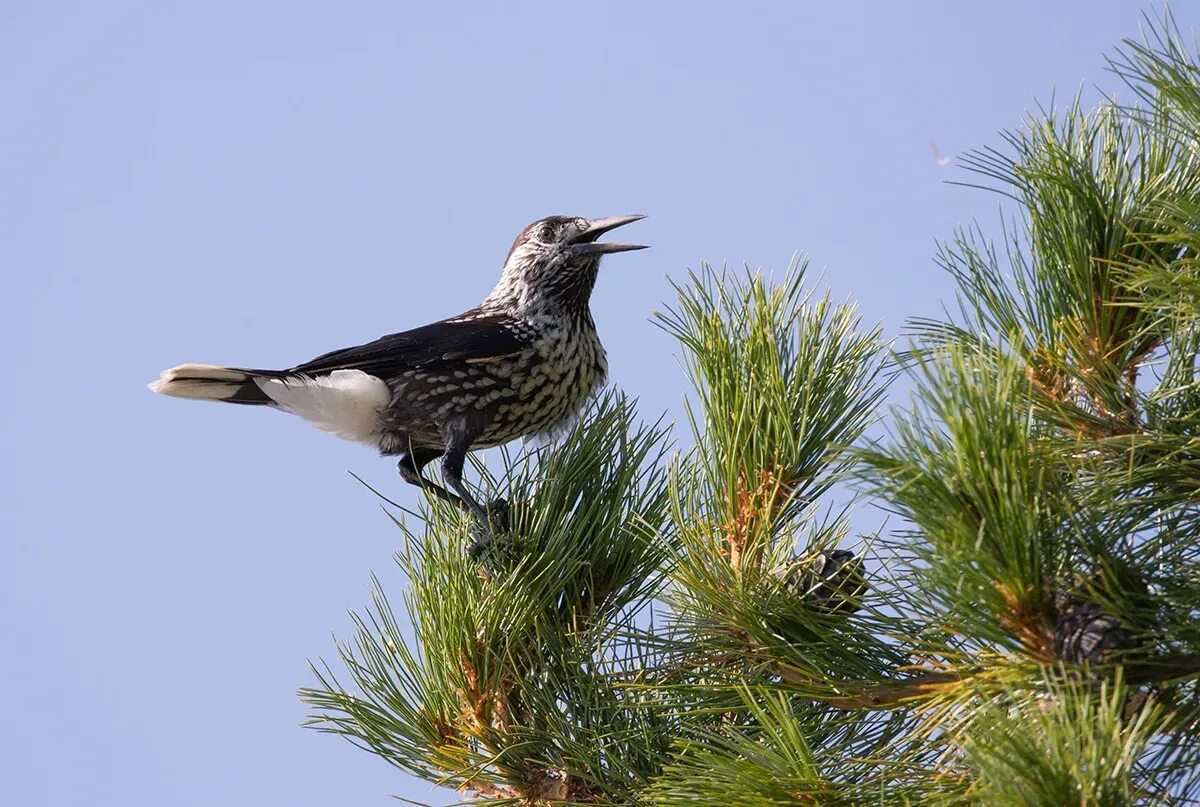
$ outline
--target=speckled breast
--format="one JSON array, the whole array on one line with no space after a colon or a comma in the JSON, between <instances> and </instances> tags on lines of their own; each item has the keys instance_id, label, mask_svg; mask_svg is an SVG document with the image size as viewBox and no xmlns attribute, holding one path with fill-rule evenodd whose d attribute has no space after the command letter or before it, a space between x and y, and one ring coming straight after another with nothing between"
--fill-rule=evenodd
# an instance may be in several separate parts
<instances>
[{"instance_id":1,"label":"speckled breast","mask_svg":"<svg viewBox=\"0 0 1200 807\"><path fill-rule=\"evenodd\" d=\"M604 350L589 316L583 320L568 320L569 326L545 328L534 349L522 360L511 365L512 372L507 385L510 394L498 398L494 417L475 445L498 445L518 437L551 433L566 425L607 377L607 364Z\"/></svg>"}]
</instances>

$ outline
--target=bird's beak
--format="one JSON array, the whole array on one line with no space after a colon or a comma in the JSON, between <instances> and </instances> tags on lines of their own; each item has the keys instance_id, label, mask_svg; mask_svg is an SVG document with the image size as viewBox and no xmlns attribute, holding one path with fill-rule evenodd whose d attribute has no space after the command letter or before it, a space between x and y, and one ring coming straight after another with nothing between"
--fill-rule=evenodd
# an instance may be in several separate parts
<instances>
[{"instance_id":1,"label":"bird's beak","mask_svg":"<svg viewBox=\"0 0 1200 807\"><path fill-rule=\"evenodd\" d=\"M572 249L577 255L599 255L648 248L644 245L637 245L614 243L597 243L596 239L603 234L613 229L643 219L645 215L627 215L590 220L588 228L571 239Z\"/></svg>"}]
</instances>

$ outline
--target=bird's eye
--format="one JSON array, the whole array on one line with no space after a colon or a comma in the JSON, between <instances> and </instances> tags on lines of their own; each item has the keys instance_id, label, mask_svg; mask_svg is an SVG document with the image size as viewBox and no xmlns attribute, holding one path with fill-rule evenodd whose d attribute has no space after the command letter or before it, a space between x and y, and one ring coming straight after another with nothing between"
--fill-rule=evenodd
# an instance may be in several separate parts
<instances>
[{"instance_id":1,"label":"bird's eye","mask_svg":"<svg viewBox=\"0 0 1200 807\"><path fill-rule=\"evenodd\" d=\"M538 233L539 240L546 241L552 240L554 233L553 228L549 225L543 225L540 229Z\"/></svg>"}]
</instances>

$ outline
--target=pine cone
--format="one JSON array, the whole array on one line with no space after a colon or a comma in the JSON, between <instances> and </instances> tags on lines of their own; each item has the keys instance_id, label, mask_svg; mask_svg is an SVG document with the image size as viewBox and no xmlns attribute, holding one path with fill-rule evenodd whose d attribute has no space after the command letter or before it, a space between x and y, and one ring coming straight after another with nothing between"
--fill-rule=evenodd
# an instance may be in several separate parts
<instances>
[{"instance_id":1,"label":"pine cone","mask_svg":"<svg viewBox=\"0 0 1200 807\"><path fill-rule=\"evenodd\" d=\"M868 588L862 569L862 560L847 550L821 550L812 555L797 558L774 569L771 575L781 582L783 589L792 595L806 601L809 605L819 609L837 613L852 613L860 607L859 598Z\"/></svg>"},{"instance_id":2,"label":"pine cone","mask_svg":"<svg viewBox=\"0 0 1200 807\"><path fill-rule=\"evenodd\" d=\"M1059 603L1059 612L1052 639L1052 649L1059 658L1074 664L1107 662L1114 652L1134 648L1137 644L1130 632L1123 628L1117 618L1103 612L1099 605L1066 598Z\"/></svg>"}]
</instances>

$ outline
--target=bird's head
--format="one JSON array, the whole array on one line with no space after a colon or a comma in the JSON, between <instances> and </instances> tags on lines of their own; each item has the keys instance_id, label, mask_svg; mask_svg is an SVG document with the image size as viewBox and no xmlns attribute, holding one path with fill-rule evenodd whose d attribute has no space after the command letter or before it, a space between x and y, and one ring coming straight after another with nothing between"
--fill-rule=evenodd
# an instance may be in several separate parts
<instances>
[{"instance_id":1,"label":"bird's head","mask_svg":"<svg viewBox=\"0 0 1200 807\"><path fill-rule=\"evenodd\" d=\"M595 283L600 258L605 254L646 248L642 245L601 242L596 240L606 232L641 219L641 214L593 219L563 216L552 216L533 222L518 235L509 253L500 282L489 297L489 301L525 308L586 306Z\"/></svg>"}]
</instances>

